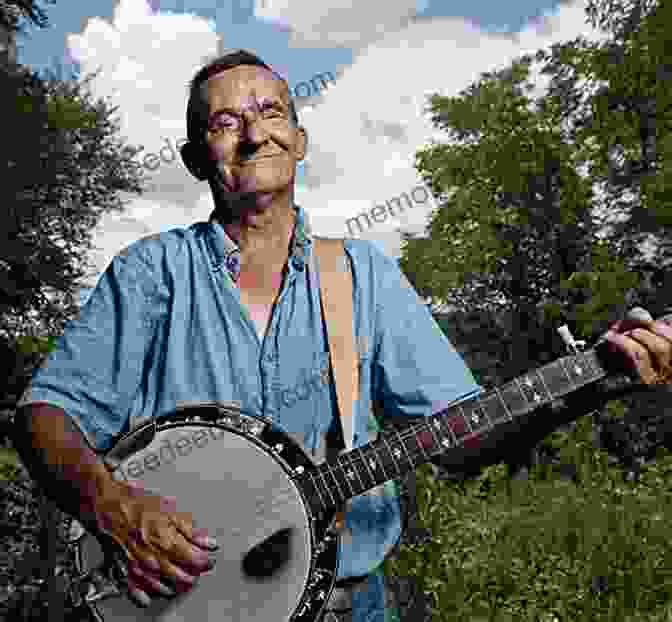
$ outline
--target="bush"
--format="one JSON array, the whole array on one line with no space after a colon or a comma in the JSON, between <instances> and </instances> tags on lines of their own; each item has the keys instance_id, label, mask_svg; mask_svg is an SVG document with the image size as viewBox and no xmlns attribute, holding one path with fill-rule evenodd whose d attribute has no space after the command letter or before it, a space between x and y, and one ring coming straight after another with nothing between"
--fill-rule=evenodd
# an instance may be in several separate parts
<instances>
[{"instance_id":1,"label":"bush","mask_svg":"<svg viewBox=\"0 0 672 622\"><path fill-rule=\"evenodd\" d=\"M666 579L672 572L669 531L672 497L668 478L672 470L672 455L665 447L656 450L656 461L643 466L639 482L624 482L622 468L612 465L605 451L593 448L591 417L586 416L570 432L555 432L545 440L557 449L562 461L576 466L576 483L560 476L557 465L532 465L527 479L511 480L506 465L498 464L487 468L476 478L464 481L434 480L430 465L418 468L418 523L432 530L432 542L425 544L402 544L398 556L385 562L385 572L395 576L416 576L421 589L430 596L435 622L577 621L662 622L672 610L672 585Z\"/></svg>"}]
</instances>

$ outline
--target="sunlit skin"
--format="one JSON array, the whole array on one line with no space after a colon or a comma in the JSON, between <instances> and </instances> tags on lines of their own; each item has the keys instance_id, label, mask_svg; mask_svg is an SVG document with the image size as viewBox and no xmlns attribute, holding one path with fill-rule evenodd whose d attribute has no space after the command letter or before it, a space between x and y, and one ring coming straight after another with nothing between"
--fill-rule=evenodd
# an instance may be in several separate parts
<instances>
[{"instance_id":1,"label":"sunlit skin","mask_svg":"<svg viewBox=\"0 0 672 622\"><path fill-rule=\"evenodd\" d=\"M208 126L205 132L206 151L202 155L208 159L211 173L209 181L216 207L216 215L228 234L239 246L241 253L241 270L238 284L242 301L254 319L266 320L281 286L294 224L293 200L296 164L305 157L306 139L304 129L292 124L289 108L289 97L285 85L264 67L239 66L212 76L203 91L208 104Z\"/></svg>"}]
</instances>

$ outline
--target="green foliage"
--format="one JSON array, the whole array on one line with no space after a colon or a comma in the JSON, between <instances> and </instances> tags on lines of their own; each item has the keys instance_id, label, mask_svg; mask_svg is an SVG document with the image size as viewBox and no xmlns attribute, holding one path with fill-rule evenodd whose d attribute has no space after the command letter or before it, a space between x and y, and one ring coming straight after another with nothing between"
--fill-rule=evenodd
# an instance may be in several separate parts
<instances>
[{"instance_id":1,"label":"green foliage","mask_svg":"<svg viewBox=\"0 0 672 622\"><path fill-rule=\"evenodd\" d=\"M5 96L0 101L3 117L21 140L5 141L0 148L0 171L6 196L0 238L0 335L9 340L16 334L59 334L67 321L73 319L79 311L78 294L93 269L87 257L92 247L93 231L105 213L123 210L124 202L120 193L142 193L141 177L117 136L118 124L112 117L116 110L103 101L92 99L89 84L96 74L82 79L61 80L54 77L44 79L37 74L15 68L0 67L0 89Z\"/></svg>"},{"instance_id":2,"label":"green foliage","mask_svg":"<svg viewBox=\"0 0 672 622\"><path fill-rule=\"evenodd\" d=\"M512 314L511 331L502 337L529 343L511 347L512 369L520 370L539 361L539 347L548 348L549 322L567 323L582 337L595 337L608 319L614 320L630 302L642 299L640 273L652 269L642 250L646 240L657 244L655 268L663 268L672 262L672 211L669 200L672 95L669 90L670 4L647 2L644 11L614 0L593 1L590 16L613 33L609 41L597 43L580 38L520 58L500 72L482 74L480 80L453 97L431 96L432 121L447 133L447 141L424 148L416 155L416 166L436 195L445 199L429 221L428 238L404 238L399 265L412 283L433 304L450 303L462 311L482 311L496 314L507 308ZM534 62L550 82L548 93L532 100L530 70ZM601 184L605 195L594 196L593 184ZM667 289L659 287L658 298L664 298Z\"/></svg>"},{"instance_id":3,"label":"green foliage","mask_svg":"<svg viewBox=\"0 0 672 622\"><path fill-rule=\"evenodd\" d=\"M0 446L0 479L7 480L13 480L18 476L19 472L17 464L17 453L12 449L7 449Z\"/></svg>"},{"instance_id":4,"label":"green foliage","mask_svg":"<svg viewBox=\"0 0 672 622\"><path fill-rule=\"evenodd\" d=\"M560 298L571 302L571 319L576 334L582 337L592 337L598 332L596 328L613 315L613 310L619 308L628 292L638 287L640 280L638 273L629 271L619 259L611 255L607 245L597 242L592 245L591 270L575 272L560 282L558 290ZM549 313L548 317L556 317L559 304Z\"/></svg>"},{"instance_id":5,"label":"green foliage","mask_svg":"<svg viewBox=\"0 0 672 622\"><path fill-rule=\"evenodd\" d=\"M606 622L627 620L655 622L672 609L672 586L667 578L672 571L669 525L672 515L672 453L660 449L657 461L644 468L640 483L623 483L620 468L610 466L606 455L592 447L590 417L583 417L572 433L555 432L546 440L559 449L562 460L577 465L578 483L562 479L548 466L532 467L529 480L511 481L504 465L498 464L487 468L475 479L458 483L432 480L430 467L418 468L418 523L432 529L432 543L423 545L402 545L399 558L385 562L385 572L398 576L415 576L433 603L433 619L442 622L485 620L495 622L548 620Z\"/></svg>"},{"instance_id":6,"label":"green foliage","mask_svg":"<svg viewBox=\"0 0 672 622\"><path fill-rule=\"evenodd\" d=\"M32 336L20 336L15 339L19 352L30 354L36 353L43 354L48 354L54 349L57 339L55 336L44 337Z\"/></svg>"},{"instance_id":7,"label":"green foliage","mask_svg":"<svg viewBox=\"0 0 672 622\"><path fill-rule=\"evenodd\" d=\"M49 23L46 14L35 0L3 0L0 6L0 26L11 32L25 32L21 19L30 23L35 26L42 28L48 27ZM55 0L46 0L50 4L55 4Z\"/></svg>"},{"instance_id":8,"label":"green foliage","mask_svg":"<svg viewBox=\"0 0 672 622\"><path fill-rule=\"evenodd\" d=\"M454 97L432 97L433 119L437 126L448 131L452 143L429 146L417 154L417 168L439 188L454 190L449 203L439 209L430 221L429 238L404 241L400 263L403 271L413 274L413 285L430 290L435 299L453 302L454 290L467 288L479 282L486 282L490 298L501 297L509 302L538 304L556 288L560 280L578 269L583 255L590 254L590 246L583 241L590 229L587 215L591 197L590 184L576 171L572 148L557 129L556 120L549 113L533 111L528 93L533 86L529 79L532 56L518 59L508 70L493 74L484 74L480 82ZM466 296L465 307L484 308L484 297Z\"/></svg>"}]
</instances>

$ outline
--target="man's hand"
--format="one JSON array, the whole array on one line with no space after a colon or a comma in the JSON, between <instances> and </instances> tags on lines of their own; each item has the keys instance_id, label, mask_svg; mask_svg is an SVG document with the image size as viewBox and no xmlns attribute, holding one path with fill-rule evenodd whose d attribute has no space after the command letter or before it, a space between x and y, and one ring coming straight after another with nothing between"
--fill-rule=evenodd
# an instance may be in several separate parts
<instances>
[{"instance_id":1,"label":"man's hand","mask_svg":"<svg viewBox=\"0 0 672 622\"><path fill-rule=\"evenodd\" d=\"M218 548L216 542L208 537L204 529L195 527L190 514L177 512L175 498L156 495L144 490L139 482L122 482L117 493L96 503L96 521L101 531L122 546L126 553L128 587L129 595L136 604L145 607L151 603L151 597L158 594L168 597L187 591L195 585L199 575L212 569L215 561L207 555Z\"/></svg>"},{"instance_id":2,"label":"man's hand","mask_svg":"<svg viewBox=\"0 0 672 622\"><path fill-rule=\"evenodd\" d=\"M605 354L605 362L614 362L647 385L664 384L672 384L672 323L665 321L654 321L649 314L639 307L629 312L624 319L611 325L600 341L600 346Z\"/></svg>"}]
</instances>

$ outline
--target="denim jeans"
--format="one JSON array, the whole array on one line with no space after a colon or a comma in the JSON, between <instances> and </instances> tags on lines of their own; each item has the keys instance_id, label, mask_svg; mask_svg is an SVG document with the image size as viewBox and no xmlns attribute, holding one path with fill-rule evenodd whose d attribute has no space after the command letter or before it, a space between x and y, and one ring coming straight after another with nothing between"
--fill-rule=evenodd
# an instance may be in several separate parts
<instances>
[{"instance_id":1,"label":"denim jeans","mask_svg":"<svg viewBox=\"0 0 672 622\"><path fill-rule=\"evenodd\" d=\"M330 597L322 622L400 622L399 604L396 595L385 580L382 565L378 569L366 577L362 582L342 588L335 587Z\"/></svg>"}]
</instances>

